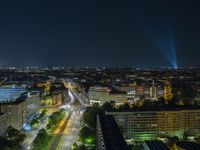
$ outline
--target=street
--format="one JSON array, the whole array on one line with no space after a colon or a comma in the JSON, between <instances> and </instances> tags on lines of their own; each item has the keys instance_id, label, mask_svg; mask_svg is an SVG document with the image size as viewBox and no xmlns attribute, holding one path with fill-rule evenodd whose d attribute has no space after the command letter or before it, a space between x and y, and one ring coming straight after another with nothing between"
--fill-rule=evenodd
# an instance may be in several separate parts
<instances>
[{"instance_id":1,"label":"street","mask_svg":"<svg viewBox=\"0 0 200 150\"><path fill-rule=\"evenodd\" d=\"M44 128L46 128L46 126L48 123L48 119L46 119L42 121L40 127L36 130L31 131L24 133L26 134L26 138L23 144L23 150L29 150L31 147L31 145L36 137L39 131L40 130Z\"/></svg>"},{"instance_id":2,"label":"street","mask_svg":"<svg viewBox=\"0 0 200 150\"><path fill-rule=\"evenodd\" d=\"M63 134L63 136L60 142L61 142L60 149L61 150L70 150L72 146L75 142L77 138L79 133L80 125L81 116L82 116L81 110L80 108L76 110L73 113Z\"/></svg>"}]
</instances>

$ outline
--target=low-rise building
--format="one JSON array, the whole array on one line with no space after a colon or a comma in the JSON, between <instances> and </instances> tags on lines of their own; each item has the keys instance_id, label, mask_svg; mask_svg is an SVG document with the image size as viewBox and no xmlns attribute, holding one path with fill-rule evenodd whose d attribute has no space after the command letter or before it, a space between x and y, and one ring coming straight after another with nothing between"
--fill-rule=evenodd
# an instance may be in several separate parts
<instances>
[{"instance_id":1,"label":"low-rise building","mask_svg":"<svg viewBox=\"0 0 200 150\"><path fill-rule=\"evenodd\" d=\"M127 96L126 92L118 92L120 91L115 92L111 91L108 87L91 87L89 90L89 98L91 105L92 103L96 103L105 104L103 103L113 101L117 104L122 104L129 101L127 101Z\"/></svg>"}]
</instances>

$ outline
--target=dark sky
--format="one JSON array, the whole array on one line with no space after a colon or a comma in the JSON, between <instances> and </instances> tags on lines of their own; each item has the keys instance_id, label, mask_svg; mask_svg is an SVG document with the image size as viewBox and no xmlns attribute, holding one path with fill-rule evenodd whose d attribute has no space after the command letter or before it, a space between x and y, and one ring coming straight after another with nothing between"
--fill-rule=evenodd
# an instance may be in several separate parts
<instances>
[{"instance_id":1,"label":"dark sky","mask_svg":"<svg viewBox=\"0 0 200 150\"><path fill-rule=\"evenodd\" d=\"M53 65L64 66L99 66L155 67L163 67L172 66L176 60L179 66L200 66L200 4L198 0L89 0L47 0L27 0L23 1L17 0L5 0L0 2L0 62L2 66L10 65L21 66L49 66Z\"/></svg>"}]
</instances>

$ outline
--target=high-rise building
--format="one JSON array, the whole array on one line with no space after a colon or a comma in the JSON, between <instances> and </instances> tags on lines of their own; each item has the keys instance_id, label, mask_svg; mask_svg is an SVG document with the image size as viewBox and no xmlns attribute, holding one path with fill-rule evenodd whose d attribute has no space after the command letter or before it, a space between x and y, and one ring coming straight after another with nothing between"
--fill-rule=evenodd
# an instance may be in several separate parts
<instances>
[{"instance_id":1,"label":"high-rise building","mask_svg":"<svg viewBox=\"0 0 200 150\"><path fill-rule=\"evenodd\" d=\"M39 92L24 92L24 90L20 89L16 89L10 88L12 89L5 88L7 89L0 89L1 93L0 113L7 113L8 125L20 130L21 129L31 122L33 118L35 118L38 114L40 106L40 97ZM6 92L1 92L4 91ZM5 95L2 94L4 93Z\"/></svg>"},{"instance_id":2,"label":"high-rise building","mask_svg":"<svg viewBox=\"0 0 200 150\"><path fill-rule=\"evenodd\" d=\"M38 115L40 107L40 93L37 91L31 91L33 92L29 92L23 93L19 99L20 100L25 100L26 102L26 123L30 123L34 117L35 118Z\"/></svg>"},{"instance_id":3,"label":"high-rise building","mask_svg":"<svg viewBox=\"0 0 200 150\"><path fill-rule=\"evenodd\" d=\"M23 126L26 122L26 109L27 105L25 100L20 100L22 101L17 101L5 103L1 103L0 106L0 111L1 113L5 113L7 117L7 119L8 125L13 127L19 130L22 129Z\"/></svg>"}]
</instances>

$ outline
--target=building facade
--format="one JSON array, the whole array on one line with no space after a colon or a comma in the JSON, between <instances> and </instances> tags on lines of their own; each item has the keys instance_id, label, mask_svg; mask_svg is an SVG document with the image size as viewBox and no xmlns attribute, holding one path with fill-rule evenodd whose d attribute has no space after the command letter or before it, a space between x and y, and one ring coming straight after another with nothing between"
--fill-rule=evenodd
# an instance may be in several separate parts
<instances>
[{"instance_id":1,"label":"building facade","mask_svg":"<svg viewBox=\"0 0 200 150\"><path fill-rule=\"evenodd\" d=\"M26 121L26 101L24 100L22 101L18 101L7 103L0 104L0 111L1 113L5 113L7 117L8 126L11 126L15 128L16 129L21 130Z\"/></svg>"},{"instance_id":2,"label":"building facade","mask_svg":"<svg viewBox=\"0 0 200 150\"><path fill-rule=\"evenodd\" d=\"M111 92L109 88L105 87L92 87L89 89L88 96L89 94L89 98L91 105L92 103L96 103L105 104L103 103L113 101L117 103L115 104L123 104L124 102L128 102L127 100L127 96L126 92Z\"/></svg>"},{"instance_id":3,"label":"building facade","mask_svg":"<svg viewBox=\"0 0 200 150\"><path fill-rule=\"evenodd\" d=\"M6 113L7 115L8 125L20 130L32 121L32 119L36 117L38 115L40 107L40 99L39 92L24 92L26 93L22 93L19 97L15 97L15 101L13 98L11 101L2 101L0 104L0 113Z\"/></svg>"},{"instance_id":4,"label":"building facade","mask_svg":"<svg viewBox=\"0 0 200 150\"><path fill-rule=\"evenodd\" d=\"M31 91L33 92L29 92L23 93L19 99L25 100L26 102L26 123L29 123L38 115L40 107L40 93L37 91Z\"/></svg>"},{"instance_id":5,"label":"building facade","mask_svg":"<svg viewBox=\"0 0 200 150\"><path fill-rule=\"evenodd\" d=\"M6 134L7 129L8 125L8 123L7 114L5 113L0 113L0 136L5 136Z\"/></svg>"},{"instance_id":6,"label":"building facade","mask_svg":"<svg viewBox=\"0 0 200 150\"><path fill-rule=\"evenodd\" d=\"M200 109L186 109L182 108L178 109L174 108L176 109L164 110L138 110L126 112L106 112L107 115L113 115L125 139L135 141L153 140L159 138L157 137L170 136L175 136L182 137L186 131L188 135L192 137L196 137L200 135Z\"/></svg>"}]
</instances>

